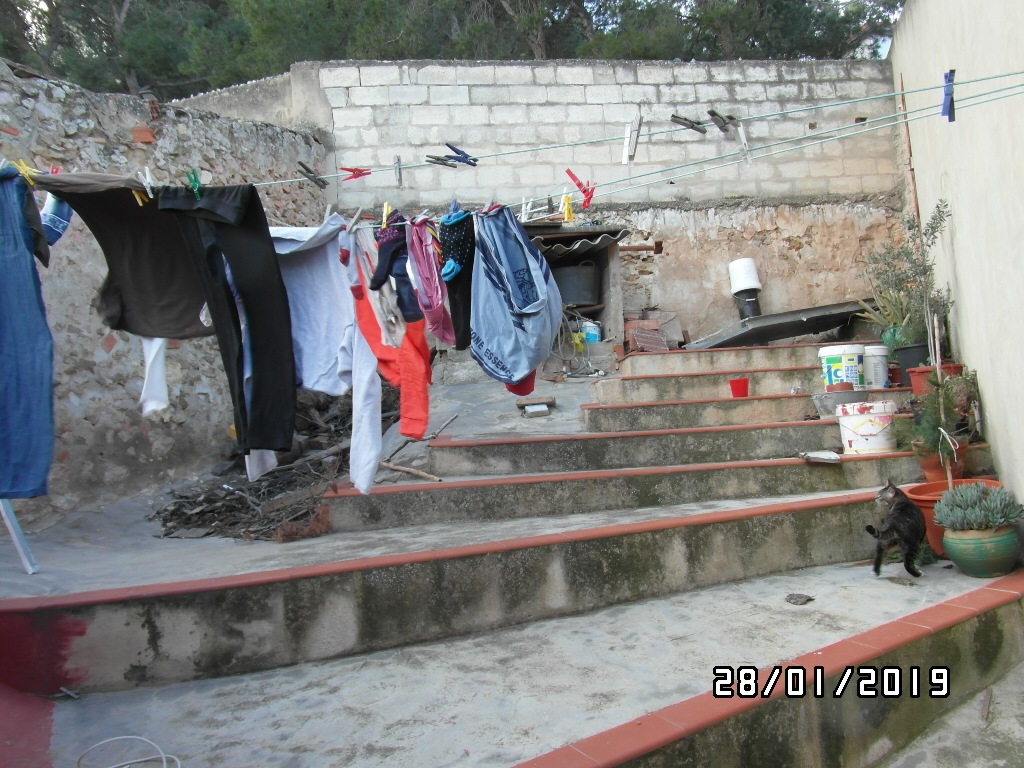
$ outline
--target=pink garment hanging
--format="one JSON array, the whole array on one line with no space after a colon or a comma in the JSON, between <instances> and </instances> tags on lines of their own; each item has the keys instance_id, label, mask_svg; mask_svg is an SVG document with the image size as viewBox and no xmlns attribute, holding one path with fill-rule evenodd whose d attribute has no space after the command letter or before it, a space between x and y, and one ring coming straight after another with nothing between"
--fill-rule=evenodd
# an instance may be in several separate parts
<instances>
[{"instance_id":1,"label":"pink garment hanging","mask_svg":"<svg viewBox=\"0 0 1024 768\"><path fill-rule=\"evenodd\" d=\"M446 286L440 275L440 247L434 224L427 218L422 216L415 219L406 226L406 234L408 250L408 262L410 277L416 290L418 304L425 317L427 327L434 336L443 343L450 346L455 345L455 335L451 317L445 305L447 294Z\"/></svg>"}]
</instances>

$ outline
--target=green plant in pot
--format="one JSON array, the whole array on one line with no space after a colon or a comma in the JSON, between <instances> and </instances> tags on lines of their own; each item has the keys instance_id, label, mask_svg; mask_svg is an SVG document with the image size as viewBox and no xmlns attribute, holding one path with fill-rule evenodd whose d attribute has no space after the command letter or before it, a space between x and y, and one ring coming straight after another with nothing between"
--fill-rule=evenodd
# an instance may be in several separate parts
<instances>
[{"instance_id":1,"label":"green plant in pot","mask_svg":"<svg viewBox=\"0 0 1024 768\"><path fill-rule=\"evenodd\" d=\"M1024 506L1020 505L1008 491L979 483L969 483L946 491L934 506L935 522L945 528L943 542L947 555L966 575L983 578L1005 575L1014 569L1020 554L1021 546L1016 525L1024 515Z\"/></svg>"}]
</instances>

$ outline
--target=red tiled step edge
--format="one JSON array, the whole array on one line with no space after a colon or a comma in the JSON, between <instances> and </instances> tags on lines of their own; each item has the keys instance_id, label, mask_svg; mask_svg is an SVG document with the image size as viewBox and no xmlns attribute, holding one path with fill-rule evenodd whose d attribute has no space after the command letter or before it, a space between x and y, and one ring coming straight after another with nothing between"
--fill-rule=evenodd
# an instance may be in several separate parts
<instances>
[{"instance_id":1,"label":"red tiled step edge","mask_svg":"<svg viewBox=\"0 0 1024 768\"><path fill-rule=\"evenodd\" d=\"M621 359L634 356L677 354L696 354L712 352L778 349L809 347L822 347L833 346L841 343L850 344L876 345L881 344L881 340L869 340L869 341L809 343L782 345L769 345L738 347L725 347L689 350L685 349L676 349L665 351L641 352L630 352Z\"/></svg>"},{"instance_id":2,"label":"red tiled step edge","mask_svg":"<svg viewBox=\"0 0 1024 768\"><path fill-rule=\"evenodd\" d=\"M875 498L875 491L861 491L816 498L698 514L585 529L433 550L421 551L326 563L300 567L227 576L57 595L0 599L0 614L62 609L78 606L250 586L353 571L492 553L560 543L598 539L673 528L714 523L815 508L825 505L838 506L858 503Z\"/></svg>"},{"instance_id":3,"label":"red tiled step edge","mask_svg":"<svg viewBox=\"0 0 1024 768\"><path fill-rule=\"evenodd\" d=\"M761 704L765 699L716 698L709 691L519 764L516 768L565 768L569 766L611 768L650 752ZM994 581L986 586L837 642L793 659L782 664L802 666L809 671L807 683L811 685L810 670L815 666L823 666L825 678L836 675L847 667L863 664L910 643L977 615L1021 599L1024 595L1024 570ZM784 687L777 684L768 700L782 696Z\"/></svg>"},{"instance_id":4,"label":"red tiled step edge","mask_svg":"<svg viewBox=\"0 0 1024 768\"><path fill-rule=\"evenodd\" d=\"M407 483L383 487L374 487L371 491L372 495L494 486L528 484L563 480L567 481L607 479L627 475L638 476L700 471L712 469L734 469L773 466L806 465L805 461L798 458L785 459L770 459L622 469L594 470L501 476L452 481ZM915 456L912 451L895 451L878 454L872 454L841 456L841 462L869 461L881 458L902 458ZM338 490L325 493L323 498L341 498L361 495L354 487L343 487L339 485Z\"/></svg>"},{"instance_id":5,"label":"red tiled step edge","mask_svg":"<svg viewBox=\"0 0 1024 768\"><path fill-rule=\"evenodd\" d=\"M761 423L652 430L640 430L624 432L594 432L563 435L519 437L500 437L459 440L450 435L442 435L428 442L429 447L445 448L450 447L466 447L546 442L569 441L678 434L723 432L759 429L771 429L787 427L807 427L824 423L833 424L838 423L836 418L801 420L802 421Z\"/></svg>"},{"instance_id":6,"label":"red tiled step edge","mask_svg":"<svg viewBox=\"0 0 1024 768\"><path fill-rule=\"evenodd\" d=\"M772 367L749 369L740 369L718 370L695 372L638 375L614 377L605 380L612 380L616 379L624 381L659 379L672 379L720 375L749 374L780 372L790 372L820 370L820 366L812 365L810 366L778 367Z\"/></svg>"},{"instance_id":7,"label":"red tiled step edge","mask_svg":"<svg viewBox=\"0 0 1024 768\"><path fill-rule=\"evenodd\" d=\"M640 403L617 403L611 404L589 403L579 405L580 409L607 409L683 405L695 404L763 400L772 400L790 398L810 398L813 393L797 393L795 394L782 394L751 396L743 398L726 397L720 398L710 398L675 401L656 401ZM911 387L894 387L882 390L867 390L864 392L911 392Z\"/></svg>"}]
</instances>

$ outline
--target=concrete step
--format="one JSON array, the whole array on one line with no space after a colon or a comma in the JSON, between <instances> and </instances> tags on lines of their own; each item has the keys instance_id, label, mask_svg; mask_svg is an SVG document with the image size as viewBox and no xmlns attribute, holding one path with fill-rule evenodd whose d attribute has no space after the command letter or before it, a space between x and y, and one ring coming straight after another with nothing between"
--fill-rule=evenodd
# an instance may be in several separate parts
<instances>
[{"instance_id":1,"label":"concrete step","mask_svg":"<svg viewBox=\"0 0 1024 768\"><path fill-rule=\"evenodd\" d=\"M809 464L797 458L673 466L482 477L375 487L370 495L362 495L353 489L342 489L323 498L330 508L333 531L359 531L464 520L491 520L586 513L603 510L636 508L719 499L735 499L848 490L883 485L890 476L896 482L910 482L921 476L917 461L909 451L868 456L845 456L839 464Z\"/></svg>"},{"instance_id":2,"label":"concrete step","mask_svg":"<svg viewBox=\"0 0 1024 768\"><path fill-rule=\"evenodd\" d=\"M629 404L731 397L730 379L749 378L749 395L756 396L790 394L796 386L799 392L825 392L820 373L820 367L814 366L731 370L680 374L667 374L610 378L595 381L592 388L595 401L601 404Z\"/></svg>"},{"instance_id":3,"label":"concrete step","mask_svg":"<svg viewBox=\"0 0 1024 768\"><path fill-rule=\"evenodd\" d=\"M35 746L54 765L73 765L84 750L102 739L133 732L145 735L191 768L238 768L289 763L298 766L356 765L365 768L515 765L543 768L582 766L733 766L766 764L754 755L773 755L771 764L793 768L870 764L887 750L907 743L938 715L1021 661L1021 579L971 580L938 564L926 566L918 588L908 588L899 566L889 564L877 579L866 564L843 564L783 573L597 610L584 616L561 617L474 635L260 673L47 701L7 692L0 698L0 729L8 744ZM824 668L826 697L786 698L778 685L770 698L713 698L713 666L758 667L760 689L772 665ZM950 697L932 698L925 680L921 697L859 699L855 679L840 699L832 695L846 667L899 665L906 676L912 664L927 670L938 663L951 667ZM13 729L28 709L37 710L41 727ZM816 598L802 607L785 602L791 592Z\"/></svg>"},{"instance_id":4,"label":"concrete step","mask_svg":"<svg viewBox=\"0 0 1024 768\"><path fill-rule=\"evenodd\" d=\"M0 683L35 693L54 693L60 685L83 691L104 691L242 673L470 633L797 568L868 557L874 546L863 525L876 521L874 490L787 500L772 504L728 504L707 512L692 504L672 509L619 511L614 525L573 529L571 519L551 520L547 534L507 539L485 535L508 527L476 522L478 544L409 551L280 570L69 594L0 600ZM449 536L428 535L430 540L474 541L464 526L453 526ZM60 646L61 655L40 652Z\"/></svg>"},{"instance_id":5,"label":"concrete step","mask_svg":"<svg viewBox=\"0 0 1024 768\"><path fill-rule=\"evenodd\" d=\"M620 362L620 373L625 376L690 373L730 370L808 366L818 366L818 351L823 347L836 345L839 341L820 344L799 344L725 348L705 350L674 350L667 352L641 352L628 354ZM876 341L858 341L857 344L880 344Z\"/></svg>"},{"instance_id":6,"label":"concrete step","mask_svg":"<svg viewBox=\"0 0 1024 768\"><path fill-rule=\"evenodd\" d=\"M630 404L580 404L584 429L592 432L625 432L629 431L703 427L800 421L807 417L818 417L810 394L786 394L737 398L733 397ZM902 404L910 398L912 391L908 388L864 391L865 401L894 400Z\"/></svg>"},{"instance_id":7,"label":"concrete step","mask_svg":"<svg viewBox=\"0 0 1024 768\"><path fill-rule=\"evenodd\" d=\"M438 476L495 475L677 465L791 457L801 452L819 450L841 450L840 430L836 419L784 423L611 433L590 433L568 436L458 440L448 437L437 438L429 444L430 472Z\"/></svg>"}]
</instances>

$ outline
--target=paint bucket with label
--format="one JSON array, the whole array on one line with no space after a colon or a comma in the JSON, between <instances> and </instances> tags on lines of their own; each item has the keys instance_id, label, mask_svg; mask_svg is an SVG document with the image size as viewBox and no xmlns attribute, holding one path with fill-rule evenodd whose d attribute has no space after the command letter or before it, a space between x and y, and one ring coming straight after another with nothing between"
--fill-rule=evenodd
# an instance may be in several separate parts
<instances>
[{"instance_id":1,"label":"paint bucket with label","mask_svg":"<svg viewBox=\"0 0 1024 768\"><path fill-rule=\"evenodd\" d=\"M844 383L849 383L859 390L866 389L864 377L864 357L865 349L864 345L851 344L823 347L818 354L822 368L822 378L826 386Z\"/></svg>"},{"instance_id":2,"label":"paint bucket with label","mask_svg":"<svg viewBox=\"0 0 1024 768\"><path fill-rule=\"evenodd\" d=\"M597 343L601 341L600 327L598 323L587 320L581 320L579 323L579 330L584 334L585 340L589 343Z\"/></svg>"},{"instance_id":3,"label":"paint bucket with label","mask_svg":"<svg viewBox=\"0 0 1024 768\"><path fill-rule=\"evenodd\" d=\"M898 407L895 401L848 403L838 405L835 412L839 423L844 454L870 454L897 451L897 442L891 431L891 424Z\"/></svg>"},{"instance_id":4,"label":"paint bucket with label","mask_svg":"<svg viewBox=\"0 0 1024 768\"><path fill-rule=\"evenodd\" d=\"M888 361L889 351L888 347L880 345L866 345L864 349L864 376L866 389L880 389L889 387L888 368Z\"/></svg>"}]
</instances>

